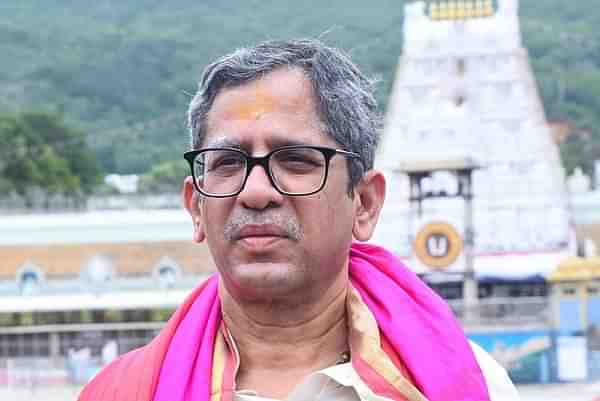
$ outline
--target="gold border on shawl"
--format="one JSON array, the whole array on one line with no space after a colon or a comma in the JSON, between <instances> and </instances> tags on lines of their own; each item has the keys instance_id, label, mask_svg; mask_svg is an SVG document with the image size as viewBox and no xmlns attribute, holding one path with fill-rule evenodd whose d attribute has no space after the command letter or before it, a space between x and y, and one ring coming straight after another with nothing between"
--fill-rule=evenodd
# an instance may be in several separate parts
<instances>
[{"instance_id":1,"label":"gold border on shawl","mask_svg":"<svg viewBox=\"0 0 600 401\"><path fill-rule=\"evenodd\" d=\"M221 401L222 389L225 367L225 363L227 356L227 352L228 352L224 337L220 329L216 334L215 344L213 352L213 360L211 380L211 394L210 401Z\"/></svg>"},{"instance_id":2,"label":"gold border on shawl","mask_svg":"<svg viewBox=\"0 0 600 401\"><path fill-rule=\"evenodd\" d=\"M347 308L349 327L349 341L351 350L351 354L358 353L363 360L377 373L382 377L410 401L428 401L426 397L405 377L401 373L381 347L378 325L372 313L364 303L359 293L354 287L350 285L347 297Z\"/></svg>"}]
</instances>

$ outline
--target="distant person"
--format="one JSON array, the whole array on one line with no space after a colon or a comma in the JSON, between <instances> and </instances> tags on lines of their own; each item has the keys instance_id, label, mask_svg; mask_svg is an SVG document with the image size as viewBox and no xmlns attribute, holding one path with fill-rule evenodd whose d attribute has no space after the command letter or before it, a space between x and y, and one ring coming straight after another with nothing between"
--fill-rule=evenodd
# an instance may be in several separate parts
<instances>
[{"instance_id":1,"label":"distant person","mask_svg":"<svg viewBox=\"0 0 600 401\"><path fill-rule=\"evenodd\" d=\"M267 42L226 55L206 68L188 113L193 149L185 154L193 173L184 182L183 199L193 221L195 242L207 242L219 273L200 285L177 311L159 336L148 345L121 357L102 372L81 394L81 401L158 401L373 400L448 401L471 400L515 400L519 398L505 371L487 354L469 342L448 306L387 250L363 243L372 236L385 198L385 181L382 173L372 169L381 121L371 83L345 55L316 41L301 41Z\"/></svg>"},{"instance_id":2,"label":"distant person","mask_svg":"<svg viewBox=\"0 0 600 401\"><path fill-rule=\"evenodd\" d=\"M110 340L103 346L101 351L102 361L102 366L105 366L109 364L113 361L118 357L118 343L114 340Z\"/></svg>"}]
</instances>

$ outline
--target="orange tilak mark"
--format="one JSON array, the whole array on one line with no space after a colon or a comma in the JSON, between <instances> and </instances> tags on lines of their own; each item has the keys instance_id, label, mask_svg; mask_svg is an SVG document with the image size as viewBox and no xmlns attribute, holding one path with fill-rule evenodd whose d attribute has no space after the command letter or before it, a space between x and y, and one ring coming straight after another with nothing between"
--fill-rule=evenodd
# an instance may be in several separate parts
<instances>
[{"instance_id":1,"label":"orange tilak mark","mask_svg":"<svg viewBox=\"0 0 600 401\"><path fill-rule=\"evenodd\" d=\"M260 119L262 115L275 109L276 103L272 97L262 92L262 90L258 89L252 99L243 103L239 104L233 112L237 119Z\"/></svg>"}]
</instances>

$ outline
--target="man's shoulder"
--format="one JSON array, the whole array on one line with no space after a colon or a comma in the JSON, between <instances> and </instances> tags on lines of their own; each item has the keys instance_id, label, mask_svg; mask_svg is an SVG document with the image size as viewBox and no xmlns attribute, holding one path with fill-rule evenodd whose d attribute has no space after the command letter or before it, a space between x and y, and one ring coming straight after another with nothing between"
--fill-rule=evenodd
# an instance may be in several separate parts
<instances>
[{"instance_id":1,"label":"man's shoulder","mask_svg":"<svg viewBox=\"0 0 600 401\"><path fill-rule=\"evenodd\" d=\"M487 386L491 401L516 401L520 400L518 393L506 371L488 352L472 341L469 341L474 354L486 381Z\"/></svg>"}]
</instances>

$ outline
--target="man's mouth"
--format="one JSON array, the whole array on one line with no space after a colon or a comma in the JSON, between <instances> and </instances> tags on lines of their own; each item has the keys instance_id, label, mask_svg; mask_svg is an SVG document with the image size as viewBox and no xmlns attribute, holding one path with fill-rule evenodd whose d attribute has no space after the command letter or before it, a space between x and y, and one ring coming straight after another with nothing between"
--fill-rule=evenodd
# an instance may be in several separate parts
<instances>
[{"instance_id":1,"label":"man's mouth","mask_svg":"<svg viewBox=\"0 0 600 401\"><path fill-rule=\"evenodd\" d=\"M285 230L278 226L270 224L264 225L245 225L238 231L234 237L235 240L241 242L246 246L252 248L263 248L273 244L278 241L289 238Z\"/></svg>"},{"instance_id":2,"label":"man's mouth","mask_svg":"<svg viewBox=\"0 0 600 401\"><path fill-rule=\"evenodd\" d=\"M245 225L240 229L236 235L236 239L244 239L250 237L288 237L286 231L280 227L276 225L270 224L263 224L259 225Z\"/></svg>"}]
</instances>

